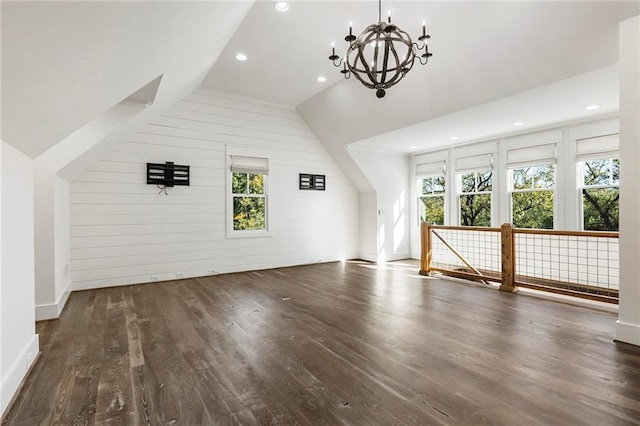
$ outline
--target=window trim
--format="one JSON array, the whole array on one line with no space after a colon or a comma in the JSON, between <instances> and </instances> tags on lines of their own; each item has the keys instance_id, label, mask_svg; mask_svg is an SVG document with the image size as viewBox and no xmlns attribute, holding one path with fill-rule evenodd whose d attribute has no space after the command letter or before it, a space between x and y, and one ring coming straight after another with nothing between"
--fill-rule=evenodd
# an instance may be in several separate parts
<instances>
[{"instance_id":1,"label":"window trim","mask_svg":"<svg viewBox=\"0 0 640 426\"><path fill-rule=\"evenodd\" d=\"M443 225L446 225L447 221L447 193L448 195L447 186L448 186L446 174L442 173L443 174L436 174L422 175L417 177L417 212L418 226L422 222L421 207L421 198L432 197L432 198L439 197L443 197ZM437 193L433 191L427 194L423 193L422 188L422 181L425 179L429 179L440 178L440 177L444 178L443 192Z\"/></svg>"},{"instance_id":2,"label":"window trim","mask_svg":"<svg viewBox=\"0 0 640 426\"><path fill-rule=\"evenodd\" d=\"M263 150L258 150L247 147L228 145L226 147L226 186L225 190L226 198L226 239L271 237L273 234L271 226L270 215L269 175L271 170L266 173L252 173L255 174L262 174L263 178L265 207L265 230L233 230L233 204L234 196L232 187L233 179L233 173L231 170L231 156L237 156L263 158L267 159L268 164L271 165L271 159L269 154ZM257 194L245 194L250 197Z\"/></svg>"},{"instance_id":3,"label":"window trim","mask_svg":"<svg viewBox=\"0 0 640 426\"><path fill-rule=\"evenodd\" d=\"M551 162L543 163L535 162L531 164L520 164L508 167L508 184L507 191L509 210L509 223L513 224L513 193L523 193L545 191L553 192L553 228L550 229L557 229L558 221L558 183L557 178L558 168L556 162ZM536 168L551 165L554 167L553 174L553 188L534 188L535 183L532 177L532 187L524 189L514 189L514 170L528 168ZM530 228L533 229L545 229L543 228Z\"/></svg>"},{"instance_id":4,"label":"window trim","mask_svg":"<svg viewBox=\"0 0 640 426\"><path fill-rule=\"evenodd\" d=\"M459 226L466 226L462 224L462 211L461 197L467 195L489 195L490 205L489 215L490 217L490 223L486 226L471 226L481 228L492 227L494 222L494 191L495 187L494 180L494 172L493 168L481 168L483 169L465 170L461 171L456 174L456 181L457 189L456 193L457 207L457 222ZM491 172L491 190L487 191L478 191L478 174ZM474 186L475 191L469 192L462 192L462 176L474 173Z\"/></svg>"},{"instance_id":5,"label":"window trim","mask_svg":"<svg viewBox=\"0 0 640 426\"><path fill-rule=\"evenodd\" d=\"M609 168L609 174L608 179L611 183L607 184L587 185L584 183L585 173L585 163L592 161L609 161L609 167L613 165L613 160L618 160L618 166L620 169L620 162L619 153L604 153L607 157L585 157L577 161L576 164L578 168L578 183L577 187L578 209L578 223L580 231L593 232L620 232L618 231L585 230L584 221L584 201L583 190L588 189L597 189L616 188L620 189L620 184L619 177L617 183L613 183L613 169Z\"/></svg>"}]
</instances>

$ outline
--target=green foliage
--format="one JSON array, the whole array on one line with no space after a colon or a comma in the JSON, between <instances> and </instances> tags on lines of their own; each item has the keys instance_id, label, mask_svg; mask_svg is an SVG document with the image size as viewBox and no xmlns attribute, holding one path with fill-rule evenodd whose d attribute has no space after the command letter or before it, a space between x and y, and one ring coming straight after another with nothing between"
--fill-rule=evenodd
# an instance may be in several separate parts
<instances>
[{"instance_id":1,"label":"green foliage","mask_svg":"<svg viewBox=\"0 0 640 426\"><path fill-rule=\"evenodd\" d=\"M584 182L585 186L601 186L592 188L585 188L582 190L583 202L583 224L584 230L608 231L619 231L619 188L611 185L617 185L619 180L619 159L609 159L607 160L595 160L585 162L584 169Z\"/></svg>"},{"instance_id":2,"label":"green foliage","mask_svg":"<svg viewBox=\"0 0 640 426\"><path fill-rule=\"evenodd\" d=\"M250 174L249 177L249 193L252 194L264 194L264 188L263 175L257 174Z\"/></svg>"},{"instance_id":3,"label":"green foliage","mask_svg":"<svg viewBox=\"0 0 640 426\"><path fill-rule=\"evenodd\" d=\"M436 177L428 177L422 179L422 195L437 194L443 194L445 191L445 176L438 176Z\"/></svg>"},{"instance_id":4,"label":"green foliage","mask_svg":"<svg viewBox=\"0 0 640 426\"><path fill-rule=\"evenodd\" d=\"M232 173L232 180L233 204L233 230L266 230L266 215L264 191L264 176L258 174Z\"/></svg>"},{"instance_id":5,"label":"green foliage","mask_svg":"<svg viewBox=\"0 0 640 426\"><path fill-rule=\"evenodd\" d=\"M487 227L491 226L491 205L492 171L486 171L484 172L476 172L465 174L461 176L461 194L459 198L460 212L460 224L464 226L482 226Z\"/></svg>"},{"instance_id":6,"label":"green foliage","mask_svg":"<svg viewBox=\"0 0 640 426\"><path fill-rule=\"evenodd\" d=\"M265 199L261 197L233 197L233 230L266 230Z\"/></svg>"},{"instance_id":7,"label":"green foliage","mask_svg":"<svg viewBox=\"0 0 640 426\"><path fill-rule=\"evenodd\" d=\"M247 192L248 175L245 173L232 173L232 194L246 194Z\"/></svg>"},{"instance_id":8,"label":"green foliage","mask_svg":"<svg viewBox=\"0 0 640 426\"><path fill-rule=\"evenodd\" d=\"M584 230L607 231L619 231L619 188L614 187L608 188L595 188L583 189L583 208Z\"/></svg>"},{"instance_id":9,"label":"green foliage","mask_svg":"<svg viewBox=\"0 0 640 426\"><path fill-rule=\"evenodd\" d=\"M421 221L437 225L444 225L444 196L428 196L426 197L420 197L420 217Z\"/></svg>"},{"instance_id":10,"label":"green foliage","mask_svg":"<svg viewBox=\"0 0 640 426\"><path fill-rule=\"evenodd\" d=\"M554 191L549 190L555 188L555 165L551 164L527 167L513 170L513 189L522 191L512 193L512 221L514 226L520 228L549 229L553 229L554 225Z\"/></svg>"},{"instance_id":11,"label":"green foliage","mask_svg":"<svg viewBox=\"0 0 640 426\"><path fill-rule=\"evenodd\" d=\"M460 221L462 226L472 226L491 227L491 203L490 194L468 194L466 195L460 195Z\"/></svg>"},{"instance_id":12,"label":"green foliage","mask_svg":"<svg viewBox=\"0 0 640 426\"><path fill-rule=\"evenodd\" d=\"M518 192L512 193L512 205L513 225L518 228L553 229L553 204L554 192L547 190L542 190L538 191Z\"/></svg>"}]
</instances>

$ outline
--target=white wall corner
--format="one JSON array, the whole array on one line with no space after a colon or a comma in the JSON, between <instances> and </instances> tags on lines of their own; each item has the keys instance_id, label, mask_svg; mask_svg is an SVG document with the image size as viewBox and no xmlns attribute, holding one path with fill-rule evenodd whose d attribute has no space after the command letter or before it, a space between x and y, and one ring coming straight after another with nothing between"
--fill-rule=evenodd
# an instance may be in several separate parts
<instances>
[{"instance_id":1,"label":"white wall corner","mask_svg":"<svg viewBox=\"0 0 640 426\"><path fill-rule=\"evenodd\" d=\"M616 323L615 336L614 341L622 342L640 346L640 325L626 323L619 320Z\"/></svg>"},{"instance_id":2,"label":"white wall corner","mask_svg":"<svg viewBox=\"0 0 640 426\"><path fill-rule=\"evenodd\" d=\"M31 338L28 343L23 349L18 358L3 377L0 386L0 416L4 415L5 412L12 402L26 377L36 358L39 353L39 334L34 334Z\"/></svg>"},{"instance_id":3,"label":"white wall corner","mask_svg":"<svg viewBox=\"0 0 640 426\"><path fill-rule=\"evenodd\" d=\"M55 303L35 305L35 317L36 321L50 320L59 318L65 306L71 292L71 281L68 281L65 287L57 299Z\"/></svg>"},{"instance_id":4,"label":"white wall corner","mask_svg":"<svg viewBox=\"0 0 640 426\"><path fill-rule=\"evenodd\" d=\"M378 257L376 253L360 253L358 257L363 260L375 263L379 262L378 261Z\"/></svg>"},{"instance_id":5,"label":"white wall corner","mask_svg":"<svg viewBox=\"0 0 640 426\"><path fill-rule=\"evenodd\" d=\"M640 15L620 23L620 53L620 151L621 167L624 171L620 177L620 285L619 318L616 327L615 340L640 345L640 288L637 277L637 266L640 259L640 220L638 216L640 205L640 149L638 142L640 138L640 124L637 119L640 114L640 45Z\"/></svg>"}]
</instances>

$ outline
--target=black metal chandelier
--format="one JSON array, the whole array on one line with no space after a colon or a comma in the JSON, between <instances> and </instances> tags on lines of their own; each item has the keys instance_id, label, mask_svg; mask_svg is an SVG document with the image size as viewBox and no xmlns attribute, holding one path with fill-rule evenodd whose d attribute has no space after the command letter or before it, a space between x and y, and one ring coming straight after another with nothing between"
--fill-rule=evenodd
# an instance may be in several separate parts
<instances>
[{"instance_id":1,"label":"black metal chandelier","mask_svg":"<svg viewBox=\"0 0 640 426\"><path fill-rule=\"evenodd\" d=\"M342 58L335 53L335 44L333 44L330 59L336 67L344 67L340 72L348 79L353 74L365 87L376 90L376 96L380 98L384 97L387 89L398 83L411 69L417 58L421 65L426 65L432 54L428 51L427 40L431 38L426 32L426 22L423 20L422 35L417 39L423 44L414 43L407 33L391 23L391 15L389 10L388 22L383 22L381 16L381 0L379 0L379 22L368 26L359 36L353 35L351 23L346 40L349 44L346 55Z\"/></svg>"}]
</instances>

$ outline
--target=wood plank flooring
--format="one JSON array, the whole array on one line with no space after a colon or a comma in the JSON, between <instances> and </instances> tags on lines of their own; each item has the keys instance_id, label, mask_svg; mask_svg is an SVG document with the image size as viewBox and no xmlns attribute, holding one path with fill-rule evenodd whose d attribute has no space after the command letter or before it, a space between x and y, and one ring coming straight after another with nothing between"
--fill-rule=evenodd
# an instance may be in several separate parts
<instances>
[{"instance_id":1,"label":"wood plank flooring","mask_svg":"<svg viewBox=\"0 0 640 426\"><path fill-rule=\"evenodd\" d=\"M640 348L612 342L616 315L517 294L509 294L476 286L419 276L416 262L393 263L382 269L362 261L304 266L79 292L73 292L60 319L37 324L42 354L2 425L317 425L481 425L587 425L640 424Z\"/></svg>"}]
</instances>

